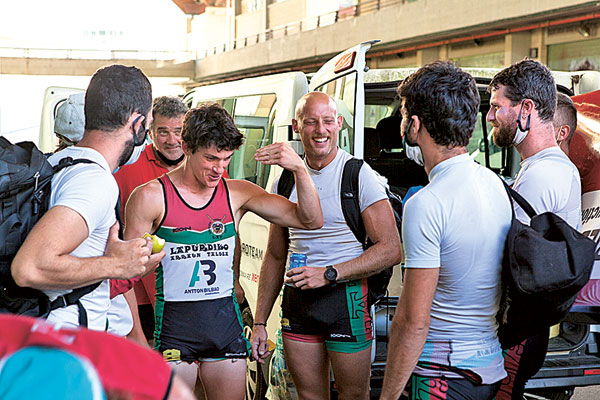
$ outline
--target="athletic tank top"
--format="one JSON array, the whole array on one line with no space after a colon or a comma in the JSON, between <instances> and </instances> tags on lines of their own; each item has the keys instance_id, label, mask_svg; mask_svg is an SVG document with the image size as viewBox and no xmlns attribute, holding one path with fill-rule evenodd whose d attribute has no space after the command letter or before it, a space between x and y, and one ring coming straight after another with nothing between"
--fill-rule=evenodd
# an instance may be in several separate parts
<instances>
[{"instance_id":1,"label":"athletic tank top","mask_svg":"<svg viewBox=\"0 0 600 400\"><path fill-rule=\"evenodd\" d=\"M157 291L157 300L172 301L198 301L232 296L234 283L233 264L236 234L233 216L231 209L228 190L224 178L219 182L207 204L200 208L190 207L180 195L168 176L158 178L163 187L165 199L165 215L156 233L160 237L166 240L165 249L166 255L157 269L156 287Z\"/></svg>"}]
</instances>

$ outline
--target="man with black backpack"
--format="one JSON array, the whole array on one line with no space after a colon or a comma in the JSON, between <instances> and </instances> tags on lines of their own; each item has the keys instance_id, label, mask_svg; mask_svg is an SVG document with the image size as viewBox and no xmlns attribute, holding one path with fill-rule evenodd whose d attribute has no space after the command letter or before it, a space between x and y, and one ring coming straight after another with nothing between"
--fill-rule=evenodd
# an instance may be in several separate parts
<instances>
[{"instance_id":1,"label":"man with black backpack","mask_svg":"<svg viewBox=\"0 0 600 400\"><path fill-rule=\"evenodd\" d=\"M251 341L253 357L261 363L268 355L267 334L265 324L286 276L282 309L282 332L287 364L300 398L315 399L329 398L329 366L331 362L340 399L363 399L368 396L371 352L373 333L367 278L400 262L402 247L383 179L365 163L354 164L359 168L357 189L341 195L346 166L353 161L352 156L338 147L338 134L342 125L342 117L338 115L335 101L325 93L312 92L301 98L296 106L296 117L292 122L294 131L299 133L305 150L305 163L318 191L324 215L324 224L321 229L310 231L271 225L268 244L261 269L257 307ZM360 222L372 245L366 245L366 239L359 241L350 226L351 222L343 213L348 209L342 205L344 196L359 203ZM294 265L296 258L305 258L305 266L285 270L291 255L290 268ZM296 202L296 193L293 188L289 194L276 190Z\"/></svg>"},{"instance_id":2,"label":"man with black backpack","mask_svg":"<svg viewBox=\"0 0 600 400\"><path fill-rule=\"evenodd\" d=\"M403 216L402 233L405 255L404 285L392 323L386 368L381 399L396 400L403 393L402 399L442 398L447 399L492 399L505 375L502 352L496 333L498 327L495 317L499 304L501 289L500 278L504 246L511 223L511 207L502 182L493 172L478 164L471 158L466 149L477 121L480 99L475 79L449 62L438 61L423 67L403 81L397 91L401 101L401 130L407 145L414 149L407 156L422 160L430 182L406 201Z\"/></svg>"},{"instance_id":3,"label":"man with black backpack","mask_svg":"<svg viewBox=\"0 0 600 400\"><path fill-rule=\"evenodd\" d=\"M561 150L557 144L556 133L553 124L557 100L556 84L548 68L534 60L523 60L508 67L496 74L488 88L491 94L490 109L486 119L494 126L492 131L494 142L499 146L509 147L513 145L522 157L521 167L512 188L529 202L537 214L548 211L557 215L577 230L581 230L581 183L577 168ZM505 367L509 376L503 383L496 399L521 399L527 380L538 372L545 359L549 337L548 328L508 350L505 360ZM522 208L515 204L515 216L525 224L530 224L530 218Z\"/></svg>"},{"instance_id":4,"label":"man with black backpack","mask_svg":"<svg viewBox=\"0 0 600 400\"><path fill-rule=\"evenodd\" d=\"M53 301L48 321L56 325L70 327L82 325L94 330L105 330L107 325L107 311L110 304L108 278L127 279L150 272L164 256L164 252L151 254L152 240L140 238L124 241L118 239L118 187L112 173L118 167L135 161L143 148L151 117L150 110L152 101L151 86L146 76L138 68L113 65L97 70L91 79L85 98L85 132L83 138L77 145L69 147L50 156L50 164L57 165L72 159L76 162L80 159L88 160L62 169L52 176L49 209L35 225L18 251L11 265L12 276L18 285L42 290ZM76 298L70 295L75 288L90 287L87 292Z\"/></svg>"}]
</instances>

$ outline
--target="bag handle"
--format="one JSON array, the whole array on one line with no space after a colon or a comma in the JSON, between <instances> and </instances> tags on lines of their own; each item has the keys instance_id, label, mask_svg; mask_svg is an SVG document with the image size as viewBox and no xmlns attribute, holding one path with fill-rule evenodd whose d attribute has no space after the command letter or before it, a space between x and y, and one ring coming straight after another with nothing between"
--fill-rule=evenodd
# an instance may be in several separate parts
<instances>
[{"instance_id":1,"label":"bag handle","mask_svg":"<svg viewBox=\"0 0 600 400\"><path fill-rule=\"evenodd\" d=\"M526 199L521 196L520 194L510 187L508 185L500 176L501 181L502 181L509 196L511 198L525 211L527 215L531 218L535 217L537 214L536 212ZM513 218L514 216L514 206L513 208Z\"/></svg>"}]
</instances>

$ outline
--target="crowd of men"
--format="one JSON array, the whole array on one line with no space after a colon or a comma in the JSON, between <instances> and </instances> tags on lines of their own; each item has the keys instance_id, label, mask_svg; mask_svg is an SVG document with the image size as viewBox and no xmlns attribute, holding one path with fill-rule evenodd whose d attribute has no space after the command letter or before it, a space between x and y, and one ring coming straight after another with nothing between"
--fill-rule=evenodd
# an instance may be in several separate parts
<instances>
[{"instance_id":1,"label":"crowd of men","mask_svg":"<svg viewBox=\"0 0 600 400\"><path fill-rule=\"evenodd\" d=\"M150 82L138 68L113 65L96 71L83 97L69 99L68 106L85 110L79 131L62 131L59 117L55 129L63 144L49 159L54 166L66 157L90 159L92 163L78 164L57 173L52 180L51 208L35 226L14 259L11 271L18 285L37 288L53 299L81 286L101 282L75 304L52 310L46 321L59 329L75 329L84 323L89 330L112 332L156 349L176 374L172 384L185 397L198 386L208 399L243 399L245 394L246 357L264 363L270 355L266 322L283 285L281 328L286 361L300 399L329 399L331 367L340 399L369 399L370 368L374 329L367 277L400 263L404 246L405 271L402 291L392 324L386 371L381 398L512 399L522 399L525 382L540 369L548 346L548 333L540 334L503 353L496 335L502 256L513 208L500 178L474 161L465 150L476 124L481 99L474 78L451 63L440 61L424 66L403 81L397 90L401 103L402 124L396 134L404 136L408 156L424 166L430 182L404 203L402 232L398 232L386 191L386 181L365 162L359 172L358 203L370 246L359 243L344 219L339 190L345 163L353 156L337 146L342 119L332 98L321 92L309 92L298 101L292 127L302 140L305 156L302 160L287 143L274 143L258 150L254 158L265 165L277 165L294 173L294 186L288 198L277 195L277 179L269 192L246 180L227 179L226 168L244 139L227 110L212 102L190 110L176 97L152 97ZM488 116L496 146L514 146L522 158L521 169L513 185L539 212L553 211L577 229L581 229L581 186L578 171L565 154L576 125L576 113L568 96L558 95L550 70L538 62L526 59L499 72L488 87L491 97ZM248 210L271 222L268 244L261 269L257 304L250 341L244 335L239 312L244 293L239 284L239 221ZM142 237L148 232L166 239L165 249L152 254L152 239ZM308 265L288 269L291 253L305 254ZM528 224L529 217L515 204L516 217ZM195 282L211 281L197 290ZM157 367L156 376L169 373Z\"/></svg>"}]
</instances>

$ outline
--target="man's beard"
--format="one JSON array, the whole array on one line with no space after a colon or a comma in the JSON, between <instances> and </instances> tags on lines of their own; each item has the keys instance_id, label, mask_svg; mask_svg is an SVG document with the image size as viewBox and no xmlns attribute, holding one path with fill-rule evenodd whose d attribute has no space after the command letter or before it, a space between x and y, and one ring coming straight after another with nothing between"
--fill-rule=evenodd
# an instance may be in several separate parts
<instances>
[{"instance_id":1,"label":"man's beard","mask_svg":"<svg viewBox=\"0 0 600 400\"><path fill-rule=\"evenodd\" d=\"M503 123L505 122L499 123L498 127L493 127L493 140L496 145L500 147L507 147L512 146L515 135L515 129L517 116L515 112L510 112L509 116L511 122Z\"/></svg>"},{"instance_id":2,"label":"man's beard","mask_svg":"<svg viewBox=\"0 0 600 400\"><path fill-rule=\"evenodd\" d=\"M417 142L410 139L409 133L405 135L405 140L408 145L411 146L418 146Z\"/></svg>"},{"instance_id":3,"label":"man's beard","mask_svg":"<svg viewBox=\"0 0 600 400\"><path fill-rule=\"evenodd\" d=\"M118 166L122 166L126 164L128 161L133 152L134 148L134 142L133 138L126 142L126 143L118 161Z\"/></svg>"},{"instance_id":4,"label":"man's beard","mask_svg":"<svg viewBox=\"0 0 600 400\"><path fill-rule=\"evenodd\" d=\"M410 137L410 132L409 132L412 125L412 121L410 121L406 127L404 131L404 139L407 144L414 147L418 145L416 141L416 133L415 136L415 140L412 140Z\"/></svg>"}]
</instances>

